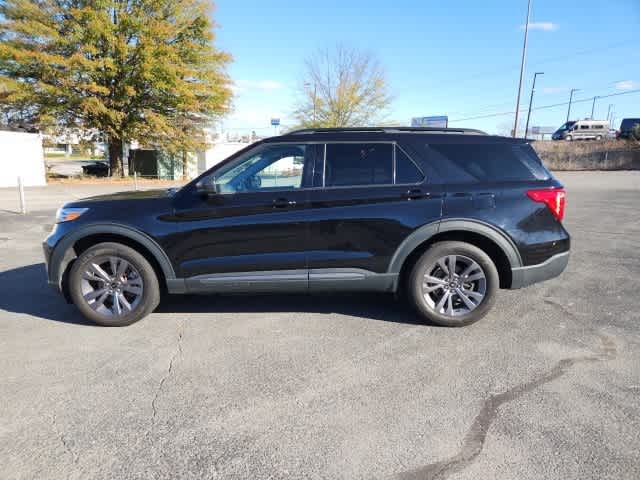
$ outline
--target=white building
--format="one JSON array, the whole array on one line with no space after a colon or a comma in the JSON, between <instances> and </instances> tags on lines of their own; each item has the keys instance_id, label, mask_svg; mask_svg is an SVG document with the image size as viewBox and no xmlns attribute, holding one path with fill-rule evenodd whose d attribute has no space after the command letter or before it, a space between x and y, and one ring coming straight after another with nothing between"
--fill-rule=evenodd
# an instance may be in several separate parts
<instances>
[{"instance_id":1,"label":"white building","mask_svg":"<svg viewBox=\"0 0 640 480\"><path fill-rule=\"evenodd\" d=\"M211 140L211 144L207 150L198 152L197 159L197 171L199 175L238 151L254 143L247 138L243 138L239 136L226 133L221 133Z\"/></svg>"},{"instance_id":2,"label":"white building","mask_svg":"<svg viewBox=\"0 0 640 480\"><path fill-rule=\"evenodd\" d=\"M18 177L21 177L25 186L41 186L46 185L45 168L41 135L34 133L6 131L0 131L0 187L12 187L16 186Z\"/></svg>"}]
</instances>

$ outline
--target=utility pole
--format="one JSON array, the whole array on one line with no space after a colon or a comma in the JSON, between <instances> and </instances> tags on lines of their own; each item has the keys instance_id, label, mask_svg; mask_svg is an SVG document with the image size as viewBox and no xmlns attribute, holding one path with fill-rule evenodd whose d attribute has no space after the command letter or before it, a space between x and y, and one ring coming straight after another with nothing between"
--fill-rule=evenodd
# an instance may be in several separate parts
<instances>
[{"instance_id":1,"label":"utility pole","mask_svg":"<svg viewBox=\"0 0 640 480\"><path fill-rule=\"evenodd\" d=\"M593 120L594 118L594 112L596 100L600 97L597 96L594 96L593 99L591 115L590 119Z\"/></svg>"},{"instance_id":2,"label":"utility pole","mask_svg":"<svg viewBox=\"0 0 640 480\"><path fill-rule=\"evenodd\" d=\"M610 121L610 118L611 110L614 105L615 104L609 104L608 106L607 121Z\"/></svg>"},{"instance_id":3,"label":"utility pole","mask_svg":"<svg viewBox=\"0 0 640 480\"><path fill-rule=\"evenodd\" d=\"M579 89L571 89L569 102L566 121L568 122L570 118L570 114L572 102L572 100L574 92L579 91Z\"/></svg>"},{"instance_id":4,"label":"utility pole","mask_svg":"<svg viewBox=\"0 0 640 480\"><path fill-rule=\"evenodd\" d=\"M533 83L531 93L529 106L526 123L525 130L525 136L524 134L525 139L527 138L529 129L529 123L532 107L533 98L535 90L536 80L537 76L542 74L543 76L544 72L535 72L534 75Z\"/></svg>"},{"instance_id":5,"label":"utility pole","mask_svg":"<svg viewBox=\"0 0 640 480\"><path fill-rule=\"evenodd\" d=\"M530 20L531 6L531 0L528 0L527 14L525 26L524 39L521 63L519 82L515 114L514 126L513 133L513 138L517 137L519 112L520 104L521 92L523 84L523 79L525 66L528 35L528 29Z\"/></svg>"}]
</instances>

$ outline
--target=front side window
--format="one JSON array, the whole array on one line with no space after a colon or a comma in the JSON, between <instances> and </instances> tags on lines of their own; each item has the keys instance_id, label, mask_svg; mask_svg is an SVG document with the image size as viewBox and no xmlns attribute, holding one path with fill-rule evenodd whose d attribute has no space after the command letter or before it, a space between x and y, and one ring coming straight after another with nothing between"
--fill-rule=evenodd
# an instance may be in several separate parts
<instances>
[{"instance_id":1,"label":"front side window","mask_svg":"<svg viewBox=\"0 0 640 480\"><path fill-rule=\"evenodd\" d=\"M389 143L339 143L326 145L325 174L325 187L393 184L393 144Z\"/></svg>"},{"instance_id":2,"label":"front side window","mask_svg":"<svg viewBox=\"0 0 640 480\"><path fill-rule=\"evenodd\" d=\"M224 166L211 175L210 180L216 184L220 193L232 193L277 190L288 190L301 188L303 181L303 173L308 146L302 145L286 145L265 145L254 151Z\"/></svg>"}]
</instances>

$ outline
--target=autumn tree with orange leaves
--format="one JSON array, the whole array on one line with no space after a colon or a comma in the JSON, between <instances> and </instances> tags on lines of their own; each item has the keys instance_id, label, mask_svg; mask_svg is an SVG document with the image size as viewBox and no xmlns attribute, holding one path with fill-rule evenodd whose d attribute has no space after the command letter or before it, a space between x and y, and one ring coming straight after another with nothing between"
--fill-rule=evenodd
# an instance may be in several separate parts
<instances>
[{"instance_id":1,"label":"autumn tree with orange leaves","mask_svg":"<svg viewBox=\"0 0 640 480\"><path fill-rule=\"evenodd\" d=\"M5 115L20 115L42 129L52 126L97 129L107 138L112 175L123 176L123 143L133 140L175 153L193 150L205 143L203 125L229 111L232 92L226 70L231 55L216 49L211 13L213 5L208 0L0 0L0 108Z\"/></svg>"}]
</instances>

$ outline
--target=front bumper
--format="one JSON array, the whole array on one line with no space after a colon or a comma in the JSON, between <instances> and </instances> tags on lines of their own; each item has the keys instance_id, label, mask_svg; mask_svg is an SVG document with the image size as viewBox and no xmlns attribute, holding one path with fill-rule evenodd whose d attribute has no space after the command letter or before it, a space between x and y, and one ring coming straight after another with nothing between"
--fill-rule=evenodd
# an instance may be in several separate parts
<instances>
[{"instance_id":1,"label":"front bumper","mask_svg":"<svg viewBox=\"0 0 640 480\"><path fill-rule=\"evenodd\" d=\"M523 267L512 268L512 279L511 288L514 289L525 287L532 284L550 279L559 276L564 270L568 263L570 254L569 250L555 255L554 255L542 263Z\"/></svg>"}]
</instances>

